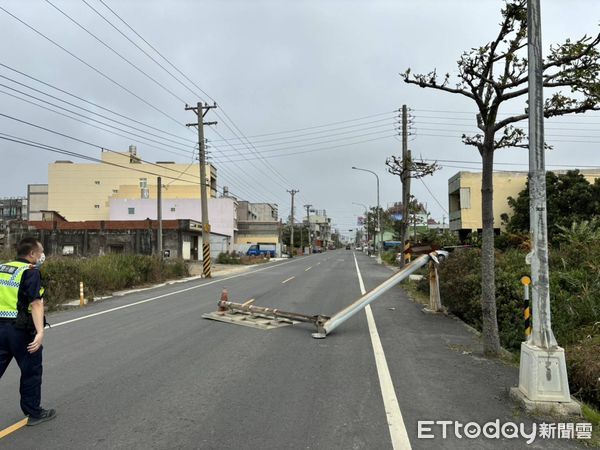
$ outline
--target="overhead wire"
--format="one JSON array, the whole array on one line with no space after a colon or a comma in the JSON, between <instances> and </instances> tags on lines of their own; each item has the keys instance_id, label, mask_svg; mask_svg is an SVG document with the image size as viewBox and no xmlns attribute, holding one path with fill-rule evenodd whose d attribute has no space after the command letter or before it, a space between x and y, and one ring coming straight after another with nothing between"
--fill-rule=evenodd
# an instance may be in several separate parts
<instances>
[{"instance_id":1,"label":"overhead wire","mask_svg":"<svg viewBox=\"0 0 600 450\"><path fill-rule=\"evenodd\" d=\"M179 80L169 71L164 66L159 63L150 55L140 47L127 36L116 27L98 11L94 8L86 1L82 0L86 5L107 22L110 26L116 30L141 51L153 61L157 64L184 87L189 90L195 95L198 95L193 92L190 88ZM224 140L226 140L218 131L214 130L212 131L219 136ZM258 185L264 188L268 193L269 189L265 188L263 184L259 182ZM161 57L166 60L162 55L161 53ZM115 13L111 8L111 12ZM237 168L240 166L236 164ZM107 6L103 1L102 3ZM253 162L252 164L255 166ZM227 124L224 125L228 126Z\"/></svg>"},{"instance_id":2,"label":"overhead wire","mask_svg":"<svg viewBox=\"0 0 600 450\"><path fill-rule=\"evenodd\" d=\"M117 152L101 145L84 140L40 125L0 112L0 116L17 122L35 128L81 143L103 150L107 151L112 153L121 154L121 152ZM154 166L159 167L163 169L172 171L179 172L178 170L170 168L170 167L146 161L140 158L136 158L139 160L147 164ZM197 176L198 180L198 184L201 177Z\"/></svg>"},{"instance_id":3,"label":"overhead wire","mask_svg":"<svg viewBox=\"0 0 600 450\"><path fill-rule=\"evenodd\" d=\"M101 71L61 45L21 19L0 5L0 9L9 15L32 31L42 37L68 54L101 76L136 98L151 108L179 125L182 125L178 120L144 99L117 81L105 74Z\"/></svg>"}]
</instances>

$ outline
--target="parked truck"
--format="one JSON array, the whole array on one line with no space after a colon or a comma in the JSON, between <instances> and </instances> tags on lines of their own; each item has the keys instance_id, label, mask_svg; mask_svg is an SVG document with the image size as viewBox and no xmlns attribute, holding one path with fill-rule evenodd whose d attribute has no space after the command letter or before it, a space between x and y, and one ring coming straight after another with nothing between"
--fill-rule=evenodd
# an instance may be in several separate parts
<instances>
[{"instance_id":1,"label":"parked truck","mask_svg":"<svg viewBox=\"0 0 600 450\"><path fill-rule=\"evenodd\" d=\"M251 256L258 256L263 255L271 257L276 257L276 244L262 244L251 244L246 253L246 255Z\"/></svg>"}]
</instances>

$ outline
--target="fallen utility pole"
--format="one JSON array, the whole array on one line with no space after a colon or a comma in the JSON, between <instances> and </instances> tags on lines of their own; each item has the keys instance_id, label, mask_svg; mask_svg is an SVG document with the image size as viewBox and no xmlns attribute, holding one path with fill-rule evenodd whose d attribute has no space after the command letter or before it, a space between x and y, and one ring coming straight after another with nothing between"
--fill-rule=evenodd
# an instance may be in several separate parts
<instances>
[{"instance_id":1,"label":"fallen utility pole","mask_svg":"<svg viewBox=\"0 0 600 450\"><path fill-rule=\"evenodd\" d=\"M427 255L423 255L407 265L397 273L370 291L366 293L350 305L335 314L320 327L318 328L318 332L312 334L312 338L323 339L331 332L390 289L395 286L422 267L426 265L431 259L436 258L436 252Z\"/></svg>"},{"instance_id":2,"label":"fallen utility pole","mask_svg":"<svg viewBox=\"0 0 600 450\"><path fill-rule=\"evenodd\" d=\"M329 318L328 316L316 315L308 315L297 313L284 311L274 308L256 306L248 303L243 304L226 301L219 301L218 306L226 310L243 312L251 314L262 315L267 317L271 317L275 319L286 319L293 321L311 323L315 324L318 328L322 323L326 322Z\"/></svg>"},{"instance_id":3,"label":"fallen utility pole","mask_svg":"<svg viewBox=\"0 0 600 450\"><path fill-rule=\"evenodd\" d=\"M226 291L224 291L222 298L218 303L218 312L203 314L203 317L208 319L265 329L302 322L311 323L316 326L317 332L312 334L312 338L324 338L335 329L393 287L424 266L432 261L438 264L438 255L448 256L448 252L442 251L437 251L419 257L375 288L363 295L354 302L331 317L323 315L309 315L284 311L274 308L254 306L251 300L242 304L229 302ZM269 319L277 323L258 324L251 322L253 318ZM237 320L240 316L242 320Z\"/></svg>"}]
</instances>

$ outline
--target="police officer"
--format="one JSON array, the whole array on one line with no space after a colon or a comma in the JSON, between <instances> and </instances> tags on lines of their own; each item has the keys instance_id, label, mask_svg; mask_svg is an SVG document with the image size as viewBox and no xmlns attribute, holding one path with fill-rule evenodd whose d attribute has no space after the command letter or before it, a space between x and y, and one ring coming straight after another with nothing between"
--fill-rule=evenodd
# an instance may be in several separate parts
<instances>
[{"instance_id":1,"label":"police officer","mask_svg":"<svg viewBox=\"0 0 600 450\"><path fill-rule=\"evenodd\" d=\"M39 269L45 258L43 245L36 238L23 238L17 246L17 258L11 262L0 264L0 379L14 356L21 371L20 386L21 399L20 404L22 410L28 417L28 426L36 425L56 417L55 409L41 409L42 356L45 320L44 316L43 291Z\"/></svg>"}]
</instances>

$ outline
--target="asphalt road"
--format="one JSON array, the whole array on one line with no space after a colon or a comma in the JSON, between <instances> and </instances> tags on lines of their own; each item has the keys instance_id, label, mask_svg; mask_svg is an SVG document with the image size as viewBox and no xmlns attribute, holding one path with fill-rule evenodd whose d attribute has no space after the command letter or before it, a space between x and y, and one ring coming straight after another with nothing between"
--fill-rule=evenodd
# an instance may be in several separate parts
<instances>
[{"instance_id":1,"label":"asphalt road","mask_svg":"<svg viewBox=\"0 0 600 450\"><path fill-rule=\"evenodd\" d=\"M518 369L481 358L479 341L456 320L447 317L424 315L418 305L409 301L400 287L394 288L371 306L393 385L392 393L383 394L371 339L372 331L362 311L323 340L312 339L313 326L304 323L272 330L261 330L202 319L201 314L215 310L223 286L228 288L230 301L242 302L254 298L255 304L310 314L333 314L361 295L353 251L338 250L258 267L240 274L165 286L92 304L80 310L52 314L49 319L54 326L45 337L43 406L57 408L58 419L38 426L22 428L0 440L1 448L74 448L339 449L393 449L390 414L381 395L398 403L411 448L562 448L571 444L563 440L538 440L528 446L524 439L458 439L452 435L443 440L440 427L432 429L436 439L418 439L418 420L453 420L483 423L495 420L531 424L508 399L506 389L517 383ZM18 406L18 369L14 361L0 383L0 431L23 418ZM367 291L391 275L391 271L360 252L356 256Z\"/></svg>"}]
</instances>

